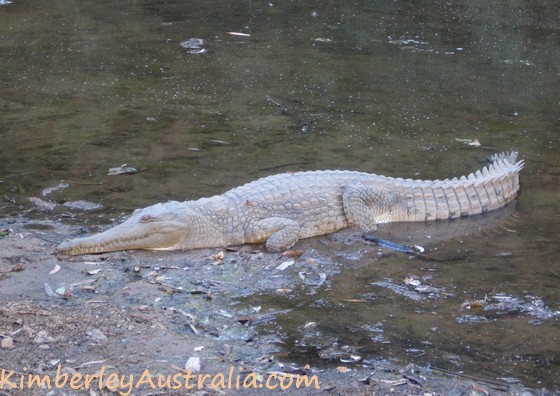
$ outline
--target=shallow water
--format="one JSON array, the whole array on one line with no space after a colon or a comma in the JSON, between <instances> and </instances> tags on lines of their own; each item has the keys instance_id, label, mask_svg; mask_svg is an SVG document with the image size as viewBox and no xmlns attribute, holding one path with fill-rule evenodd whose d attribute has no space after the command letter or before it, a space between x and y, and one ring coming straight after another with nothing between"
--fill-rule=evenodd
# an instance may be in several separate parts
<instances>
[{"instance_id":1,"label":"shallow water","mask_svg":"<svg viewBox=\"0 0 560 396\"><path fill-rule=\"evenodd\" d=\"M282 171L337 168L371 171L392 176L434 178L456 176L480 168L478 161L495 151L517 150L526 162L513 221L504 232L475 233L426 246L431 254L446 258L445 264L413 261L399 254L365 256L355 260L337 254L339 246L330 253L342 270L313 296L293 296L285 301L259 294L248 302L276 308L297 307L279 323L292 343L289 356L312 359L335 338L363 357L423 362L485 376L517 378L530 385L557 388L560 357L558 316L536 322L528 313L491 314L487 321L459 323L457 318L480 314L480 310L460 310L461 303L501 293L524 301L534 295L553 311L559 311L560 270L558 265L560 157L558 153L560 49L560 4L551 1L515 2L478 1L354 2L344 4L307 2L206 1L197 5L180 2L15 2L0 6L0 210L3 216L22 214L42 218L60 218L82 224L104 223L133 209L168 199L192 199L217 193L259 177ZM451 295L416 302L373 283L388 279L400 284L406 277L431 275L430 283ZM203 38L205 54L190 54L179 44L190 38ZM317 322L319 336L303 347L301 328L308 322ZM85 212L60 204L84 200L104 207ZM109 177L108 170L126 163L140 172ZM28 200L33 197L59 205L50 210ZM479 139L481 147L468 146L455 139ZM62 179L69 186L44 194L45 189L58 186ZM366 300L371 296L369 303L343 303L344 299ZM283 114L267 96L286 107ZM313 345L323 336L325 345Z\"/></svg>"}]
</instances>

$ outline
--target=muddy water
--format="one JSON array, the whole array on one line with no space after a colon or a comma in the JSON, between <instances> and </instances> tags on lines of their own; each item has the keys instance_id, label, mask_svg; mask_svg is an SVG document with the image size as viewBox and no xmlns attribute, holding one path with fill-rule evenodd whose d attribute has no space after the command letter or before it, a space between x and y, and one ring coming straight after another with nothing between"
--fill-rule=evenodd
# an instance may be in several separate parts
<instances>
[{"instance_id":1,"label":"muddy water","mask_svg":"<svg viewBox=\"0 0 560 396\"><path fill-rule=\"evenodd\" d=\"M280 320L290 357L338 364L351 354L365 360L386 359L424 363L481 376L514 378L530 385L557 388L560 357L559 304L560 269L558 265L560 157L558 153L559 118L560 6L554 1L512 2L481 1L353 2L200 2L90 2L70 1L30 2L16 0L0 7L0 209L3 216L19 214L86 224L106 224L122 213L166 199L191 199L218 193L261 176L289 170L339 168L361 170L406 177L443 178L475 169L489 152L517 149L526 163L513 221L501 231L480 232L425 244L431 254L444 261L425 262L394 253L353 256L342 243L322 253L342 269L310 295L294 295L282 300L273 293L250 297L245 303L274 309L295 308ZM434 295L417 299L399 293L406 277L442 290ZM81 199L104 207L87 213L61 205ZM202 38L204 53L194 55L179 45L189 38ZM140 171L136 174L108 176L108 170L126 163ZM464 302L486 299L486 306L507 300L509 306L460 308ZM51 210L28 199L34 197L57 205ZM468 146L456 139L479 139L481 147ZM532 307L548 308L550 316L535 316ZM45 191L64 181L69 187Z\"/></svg>"}]
</instances>

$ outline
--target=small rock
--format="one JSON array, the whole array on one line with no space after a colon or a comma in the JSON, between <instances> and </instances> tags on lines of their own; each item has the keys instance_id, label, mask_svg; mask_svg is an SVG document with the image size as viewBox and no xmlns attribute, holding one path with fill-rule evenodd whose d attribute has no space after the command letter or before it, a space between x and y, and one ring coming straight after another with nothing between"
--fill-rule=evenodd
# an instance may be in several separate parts
<instances>
[{"instance_id":1,"label":"small rock","mask_svg":"<svg viewBox=\"0 0 560 396\"><path fill-rule=\"evenodd\" d=\"M30 327L26 325L23 325L23 327L21 329L23 333L29 337L33 337L35 333L35 331Z\"/></svg>"},{"instance_id":2,"label":"small rock","mask_svg":"<svg viewBox=\"0 0 560 396\"><path fill-rule=\"evenodd\" d=\"M14 347L13 338L7 336L3 338L0 343L0 347L3 349L13 349Z\"/></svg>"},{"instance_id":3,"label":"small rock","mask_svg":"<svg viewBox=\"0 0 560 396\"><path fill-rule=\"evenodd\" d=\"M190 371L194 373L199 372L201 369L201 364L200 357L196 356L193 356L189 358L185 364L185 369Z\"/></svg>"},{"instance_id":4,"label":"small rock","mask_svg":"<svg viewBox=\"0 0 560 396\"><path fill-rule=\"evenodd\" d=\"M49 343L54 341L54 338L50 336L48 332L44 330L40 330L42 331L39 331L33 342L39 344Z\"/></svg>"},{"instance_id":5,"label":"small rock","mask_svg":"<svg viewBox=\"0 0 560 396\"><path fill-rule=\"evenodd\" d=\"M86 334L95 341L101 342L107 340L107 336L105 336L102 331L96 328L93 328L86 331Z\"/></svg>"}]
</instances>

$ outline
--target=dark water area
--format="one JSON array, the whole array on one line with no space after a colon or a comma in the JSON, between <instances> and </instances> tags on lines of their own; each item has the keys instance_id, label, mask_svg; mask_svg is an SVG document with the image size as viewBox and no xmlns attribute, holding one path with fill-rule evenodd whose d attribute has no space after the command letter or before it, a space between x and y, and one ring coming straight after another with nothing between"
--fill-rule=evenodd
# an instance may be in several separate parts
<instances>
[{"instance_id":1,"label":"dark water area","mask_svg":"<svg viewBox=\"0 0 560 396\"><path fill-rule=\"evenodd\" d=\"M560 389L560 268L558 259L560 158L558 145L560 128L560 3L553 1L381 1L373 2L259 1L149 2L15 1L0 5L0 217L19 215L84 224L106 224L134 209L170 199L185 200L216 194L262 176L285 171L341 168L425 179L459 176L481 167L480 161L495 151L516 150L527 164L521 174L521 191L511 218L502 231L474 232L425 245L433 255L453 259L444 264L414 260L396 253L355 258L339 254L345 244L334 247L329 257L341 270L314 293L280 298L273 293L250 297L243 302L278 310L294 308L277 322L285 335L288 358L336 364L347 355L428 364L490 378L515 378L530 386ZM437 297L418 300L396 293L408 277L446 290ZM462 303L486 298L489 304L509 303L490 311L462 308ZM85 212L62 204L82 200L102 205L102 209ZM199 55L179 45L190 38L204 39ZM138 173L110 176L107 171L126 163ZM478 139L482 146L468 146L461 139ZM341 357L332 351L335 344L348 353ZM534 316L535 308L542 309L550 315ZM52 205L50 210L30 198Z\"/></svg>"}]
</instances>

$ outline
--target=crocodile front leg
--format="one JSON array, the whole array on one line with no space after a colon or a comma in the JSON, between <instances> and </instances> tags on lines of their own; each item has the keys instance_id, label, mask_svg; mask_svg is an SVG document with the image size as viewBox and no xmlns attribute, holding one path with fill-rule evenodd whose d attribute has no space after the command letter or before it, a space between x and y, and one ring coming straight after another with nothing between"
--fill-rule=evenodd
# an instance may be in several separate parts
<instances>
[{"instance_id":1,"label":"crocodile front leg","mask_svg":"<svg viewBox=\"0 0 560 396\"><path fill-rule=\"evenodd\" d=\"M358 228L367 232L375 231L377 224L398 221L398 214L401 209L401 200L398 195L384 188L369 186L357 186L355 187L349 187L343 194L342 198L345 215L350 227Z\"/></svg>"},{"instance_id":2,"label":"crocodile front leg","mask_svg":"<svg viewBox=\"0 0 560 396\"><path fill-rule=\"evenodd\" d=\"M265 246L268 251L275 252L288 249L296 243L300 237L300 225L295 221L290 219L279 217L272 217L256 221L249 226L245 233L245 242L261 242L266 241Z\"/></svg>"}]
</instances>

